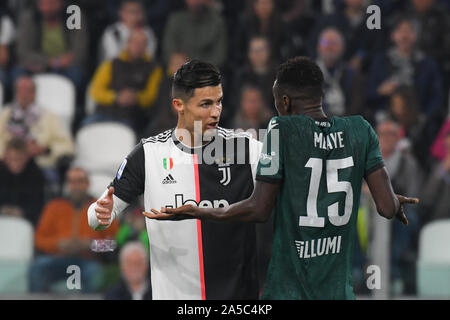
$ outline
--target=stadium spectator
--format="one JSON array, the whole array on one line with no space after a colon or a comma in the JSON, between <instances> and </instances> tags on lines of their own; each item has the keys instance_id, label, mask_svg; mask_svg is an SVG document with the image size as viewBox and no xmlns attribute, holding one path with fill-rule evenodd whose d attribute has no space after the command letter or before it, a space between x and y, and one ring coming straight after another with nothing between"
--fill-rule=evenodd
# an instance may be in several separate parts
<instances>
[{"instance_id":1,"label":"stadium spectator","mask_svg":"<svg viewBox=\"0 0 450 320\"><path fill-rule=\"evenodd\" d=\"M89 181L87 172L83 168L73 167L67 171L66 180L66 197L53 199L44 208L35 233L35 246L40 253L33 262L30 268L30 292L48 292L53 284L58 281L67 278L66 270L69 265L78 265L81 269L81 291L86 292L93 292L100 286L102 279L102 267L89 250L93 239L113 239L118 229L118 223L114 223L111 229L99 232L93 232L89 227L87 221L87 209L94 200L88 193Z\"/></svg>"},{"instance_id":2,"label":"stadium spectator","mask_svg":"<svg viewBox=\"0 0 450 320\"><path fill-rule=\"evenodd\" d=\"M272 57L276 63L286 57L290 56L292 48L291 40L289 36L289 28L288 24L284 22L281 15L278 11L273 0L252 0L249 9L241 17L238 26L238 30L234 39L234 43L231 47L232 51L234 63L238 66L245 64L245 56L248 51L250 40L256 36L262 36L267 38L270 43Z\"/></svg>"},{"instance_id":3,"label":"stadium spectator","mask_svg":"<svg viewBox=\"0 0 450 320\"><path fill-rule=\"evenodd\" d=\"M221 16L212 8L213 2L210 0L185 0L187 9L173 13L169 16L164 35L163 41L162 56L165 63L168 63L169 59L174 52L178 52L183 53L191 59L199 59L209 62L218 66L222 66L226 62L227 44L227 31L225 22Z\"/></svg>"},{"instance_id":4,"label":"stadium spectator","mask_svg":"<svg viewBox=\"0 0 450 320\"><path fill-rule=\"evenodd\" d=\"M264 104L269 107L273 106L272 88L275 77L275 66L271 58L270 44L266 37L256 36L250 40L248 48L248 61L244 66L244 67L238 70L233 80L233 87L232 92L235 99L228 108L224 109L224 116L225 118L234 116L236 110L233 110L233 106L238 106L240 102L240 94L243 86L249 83L259 88L263 94ZM273 112L276 112L275 108L273 107Z\"/></svg>"},{"instance_id":5,"label":"stadium spectator","mask_svg":"<svg viewBox=\"0 0 450 320\"><path fill-rule=\"evenodd\" d=\"M13 41L15 37L15 29L14 24L12 20L6 13L3 7L0 11L0 81L4 87L9 87L8 74L7 76L9 66L11 61L11 49Z\"/></svg>"},{"instance_id":6,"label":"stadium spectator","mask_svg":"<svg viewBox=\"0 0 450 320\"><path fill-rule=\"evenodd\" d=\"M427 126L428 121L425 115L419 111L421 109L416 95L412 87L404 86L398 86L390 98L389 113L395 121L396 120L401 127L401 135L407 139L411 147L414 156L418 159L423 168L427 163L429 155L429 147L431 143L431 139L435 129L430 126Z\"/></svg>"},{"instance_id":7,"label":"stadium spectator","mask_svg":"<svg viewBox=\"0 0 450 320\"><path fill-rule=\"evenodd\" d=\"M5 149L3 161L0 162L0 214L20 216L28 220L35 226L39 218L44 202L44 186L45 180L42 172L28 153L26 141L18 138L13 138L7 144Z\"/></svg>"},{"instance_id":8,"label":"stadium spectator","mask_svg":"<svg viewBox=\"0 0 450 320\"><path fill-rule=\"evenodd\" d=\"M324 98L324 105L325 109L329 115L335 115L339 116L361 114L365 113L364 106L364 89L362 76L359 71L354 69L342 59L345 51L345 38L339 30L333 27L328 27L321 32L317 46L317 63L321 69L324 75L324 89L325 93Z\"/></svg>"},{"instance_id":9,"label":"stadium spectator","mask_svg":"<svg viewBox=\"0 0 450 320\"><path fill-rule=\"evenodd\" d=\"M416 18L420 26L420 32L417 39L418 47L435 60L439 64L440 68L445 75L447 88L450 80L450 26L448 10L446 11L441 2L434 0L412 0L411 12L412 16Z\"/></svg>"},{"instance_id":10,"label":"stadium spectator","mask_svg":"<svg viewBox=\"0 0 450 320\"><path fill-rule=\"evenodd\" d=\"M174 74L182 65L188 61L188 57L182 53L178 53L174 52L171 56L165 73L162 78L160 87L158 92L158 96L152 109L149 118L149 122L144 132L144 137L148 137L156 135L168 129L176 127L177 121L177 114L171 103L172 99L172 83Z\"/></svg>"},{"instance_id":11,"label":"stadium spectator","mask_svg":"<svg viewBox=\"0 0 450 320\"><path fill-rule=\"evenodd\" d=\"M407 194L413 196L418 196L419 191L422 181L422 173L417 161L409 151L402 148L400 130L400 126L389 118L378 124L377 129L377 133L379 138L380 150L392 183L393 189L400 194ZM415 272L411 268L414 264L416 257L417 250L416 245L419 226L419 220L416 207L409 205L405 205L404 209L409 222L407 229L397 220L393 223L391 239L391 277L392 281L400 283L404 291L401 293L406 294L415 293Z\"/></svg>"},{"instance_id":12,"label":"stadium spectator","mask_svg":"<svg viewBox=\"0 0 450 320\"><path fill-rule=\"evenodd\" d=\"M350 63L353 69L365 71L367 62L371 60L374 51L381 48L382 42L382 38L377 30L368 30L366 23L366 16L364 0L344 0L342 8L338 8L331 14L324 15L318 19L314 28L310 33L308 44L310 55L315 56L318 38L320 34L325 28L334 27L340 30L345 39L346 47L343 58Z\"/></svg>"},{"instance_id":13,"label":"stadium spectator","mask_svg":"<svg viewBox=\"0 0 450 320\"><path fill-rule=\"evenodd\" d=\"M105 300L152 300L152 293L151 286L148 275L148 249L140 242L129 242L121 249L119 257L120 267L122 277L118 285L105 294Z\"/></svg>"},{"instance_id":14,"label":"stadium spectator","mask_svg":"<svg viewBox=\"0 0 450 320\"><path fill-rule=\"evenodd\" d=\"M123 0L119 10L119 21L107 27L101 39L101 49L100 47L101 60L111 60L117 57L123 50L126 46L130 33L134 30L141 30L147 35L147 52L151 57L155 57L157 46L157 39L153 31L146 22L144 6L141 0Z\"/></svg>"},{"instance_id":15,"label":"stadium spectator","mask_svg":"<svg viewBox=\"0 0 450 320\"><path fill-rule=\"evenodd\" d=\"M249 85L244 85L241 92L240 99L240 108L234 119L233 128L246 130L251 129L255 129L256 134L259 129L266 129L268 122L273 115L269 110L265 102L263 94L261 90L257 87ZM254 136L255 140L258 136Z\"/></svg>"},{"instance_id":16,"label":"stadium spectator","mask_svg":"<svg viewBox=\"0 0 450 320\"><path fill-rule=\"evenodd\" d=\"M62 0L36 0L36 6L23 11L20 15L18 23L17 50L18 65L13 69L13 80L25 73L54 72L65 76L72 80L78 90L82 90L84 83L84 72L83 67L86 62L87 56L88 34L87 25L85 22L80 29L71 30L66 27L66 14Z\"/></svg>"},{"instance_id":17,"label":"stadium spectator","mask_svg":"<svg viewBox=\"0 0 450 320\"><path fill-rule=\"evenodd\" d=\"M161 67L152 59L146 50L147 46L147 37L144 31L140 30L135 30L131 34L128 40L127 47L117 58L103 62L97 70L93 78L90 90L90 94L92 98L97 104L96 114L98 119L106 119L124 122L132 127L139 135L146 121L144 110L152 106L157 96L163 72Z\"/></svg>"},{"instance_id":18,"label":"stadium spectator","mask_svg":"<svg viewBox=\"0 0 450 320\"><path fill-rule=\"evenodd\" d=\"M440 128L438 133L430 148L432 159L441 161L442 160L446 157L445 136L448 131L450 131L450 117L447 117L447 118L444 122Z\"/></svg>"},{"instance_id":19,"label":"stadium spectator","mask_svg":"<svg viewBox=\"0 0 450 320\"><path fill-rule=\"evenodd\" d=\"M57 169L58 163L64 157L71 157L74 153L74 144L70 133L62 124L59 118L35 103L36 87L31 77L23 76L16 81L15 88L15 101L0 112L0 157L3 156L6 144L11 138L18 137L26 140L28 148L28 152L30 156L35 158L36 162L50 177L54 174L52 172Z\"/></svg>"},{"instance_id":20,"label":"stadium spectator","mask_svg":"<svg viewBox=\"0 0 450 320\"><path fill-rule=\"evenodd\" d=\"M444 141L445 155L443 159L436 162L432 169L432 173L428 176L421 193L421 202L420 211L423 224L439 219L446 219L450 218L450 129L447 128L446 132L444 134Z\"/></svg>"},{"instance_id":21,"label":"stadium spectator","mask_svg":"<svg viewBox=\"0 0 450 320\"><path fill-rule=\"evenodd\" d=\"M416 47L417 34L415 21L408 17L400 17L396 21L391 32L391 39L394 45L386 51L379 53L375 56L370 69L368 81L368 91L367 96L369 105L374 111L385 110L390 96L395 90L400 85L412 86L417 93L421 107L420 111L424 113L429 117L433 117L441 113L444 92L442 86L440 73L435 62Z\"/></svg>"}]
</instances>

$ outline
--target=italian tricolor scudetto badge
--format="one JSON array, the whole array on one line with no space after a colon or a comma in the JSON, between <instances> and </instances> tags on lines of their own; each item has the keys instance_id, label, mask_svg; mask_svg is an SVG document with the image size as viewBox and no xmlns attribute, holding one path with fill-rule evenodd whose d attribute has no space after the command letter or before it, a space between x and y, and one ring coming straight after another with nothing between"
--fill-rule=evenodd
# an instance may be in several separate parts
<instances>
[{"instance_id":1,"label":"italian tricolor scudetto badge","mask_svg":"<svg viewBox=\"0 0 450 320\"><path fill-rule=\"evenodd\" d=\"M163 158L163 168L167 170L171 170L173 167L173 158L169 157L171 158Z\"/></svg>"}]
</instances>

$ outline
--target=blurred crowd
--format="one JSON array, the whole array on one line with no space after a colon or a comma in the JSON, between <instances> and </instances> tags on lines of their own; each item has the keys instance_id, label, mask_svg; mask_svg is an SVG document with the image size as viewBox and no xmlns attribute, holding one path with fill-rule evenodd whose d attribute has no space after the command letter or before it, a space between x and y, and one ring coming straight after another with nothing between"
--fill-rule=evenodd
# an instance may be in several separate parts
<instances>
[{"instance_id":1,"label":"blurred crowd","mask_svg":"<svg viewBox=\"0 0 450 320\"><path fill-rule=\"evenodd\" d=\"M214 63L223 73L224 98L221 127L262 130L276 113L271 92L277 64L290 57L303 54L313 57L322 69L325 79L324 109L331 116L362 115L376 128L383 157L397 193L420 197L420 206L405 208L410 224L406 229L398 221L393 222L391 248L391 279L401 284L401 294L415 294L415 267L420 229L426 224L437 219L450 218L450 122L448 118L450 71L450 0L442 0L96 0L5 0L0 3L0 79L3 100L0 109L0 215L21 217L33 225L35 253L29 272L29 292L49 292L68 276L61 266L73 264L82 267L83 292L103 292L108 299L139 299L152 297L148 274L148 240L139 202L107 230L100 232L89 230L85 211L95 198L89 193L90 173L82 164L73 162L78 152L74 139L82 128L104 122L117 122L130 127L138 138L155 135L176 125L177 117L171 105L171 80L175 71L185 62L194 58ZM67 127L59 117L45 108L45 99L37 102L35 76L48 73L60 75L70 80L75 90L75 110L71 125ZM90 249L91 239L116 239L120 253L95 254ZM73 30L66 27L66 7L76 3L81 9L81 28ZM373 3L381 8L381 29L368 29L366 7ZM359 229L357 262L364 266L367 253L366 241L371 224ZM366 187L362 197L370 197Z\"/></svg>"}]
</instances>

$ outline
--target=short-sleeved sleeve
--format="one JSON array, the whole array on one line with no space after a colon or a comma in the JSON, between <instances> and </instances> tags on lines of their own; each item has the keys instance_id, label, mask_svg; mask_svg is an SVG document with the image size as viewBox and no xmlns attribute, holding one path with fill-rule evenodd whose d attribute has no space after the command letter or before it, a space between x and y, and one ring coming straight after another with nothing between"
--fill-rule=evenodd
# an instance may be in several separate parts
<instances>
[{"instance_id":1,"label":"short-sleeved sleeve","mask_svg":"<svg viewBox=\"0 0 450 320\"><path fill-rule=\"evenodd\" d=\"M256 176L256 180L272 183L279 183L283 178L283 170L284 166L283 153L283 148L281 136L281 126L277 118L278 117L273 117L269 123L263 144L262 150L260 154Z\"/></svg>"},{"instance_id":2,"label":"short-sleeved sleeve","mask_svg":"<svg viewBox=\"0 0 450 320\"><path fill-rule=\"evenodd\" d=\"M114 194L122 200L128 203L130 203L144 192L145 180L145 158L143 145L142 142L138 144L124 160L118 170L115 178L111 184L115 188Z\"/></svg>"},{"instance_id":3,"label":"short-sleeved sleeve","mask_svg":"<svg viewBox=\"0 0 450 320\"><path fill-rule=\"evenodd\" d=\"M383 167L384 167L384 162L380 150L379 145L379 141L377 135L371 125L364 119L365 124L367 127L368 133L367 154L365 168L365 172L364 176L366 177L375 171Z\"/></svg>"}]
</instances>

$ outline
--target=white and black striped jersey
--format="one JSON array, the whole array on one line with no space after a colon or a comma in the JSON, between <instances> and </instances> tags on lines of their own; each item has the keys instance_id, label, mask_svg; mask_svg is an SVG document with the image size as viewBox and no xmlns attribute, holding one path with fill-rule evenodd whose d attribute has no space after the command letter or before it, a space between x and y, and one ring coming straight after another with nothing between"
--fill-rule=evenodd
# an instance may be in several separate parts
<instances>
[{"instance_id":1,"label":"white and black striped jersey","mask_svg":"<svg viewBox=\"0 0 450 320\"><path fill-rule=\"evenodd\" d=\"M186 204L191 204L203 207L217 207L226 206L249 197L252 193L258 160L262 144L248 135L219 127L215 135L208 144L195 148L189 148L177 139L172 129L141 141L122 163L112 184L115 189L115 196L128 203L143 193L145 209L148 213L153 208L170 207L174 208ZM259 291L257 277L255 224L249 223L222 223L211 221L190 220L176 221L153 221L146 218L146 223L150 245L151 280L154 299L257 299Z\"/></svg>"}]
</instances>

